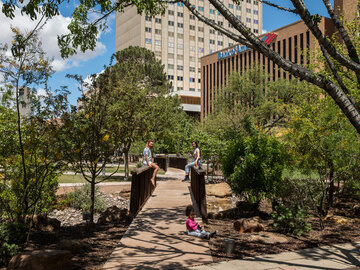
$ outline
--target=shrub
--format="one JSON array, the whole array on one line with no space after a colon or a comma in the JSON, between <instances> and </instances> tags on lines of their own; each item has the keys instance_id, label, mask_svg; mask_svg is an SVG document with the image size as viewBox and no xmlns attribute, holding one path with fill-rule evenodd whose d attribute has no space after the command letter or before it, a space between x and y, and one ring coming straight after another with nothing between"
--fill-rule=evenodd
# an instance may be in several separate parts
<instances>
[{"instance_id":1,"label":"shrub","mask_svg":"<svg viewBox=\"0 0 360 270\"><path fill-rule=\"evenodd\" d=\"M238 135L232 139L226 147L221 159L223 171L225 176L228 180L230 186L235 194L240 195L246 194L251 201L258 202L264 197L271 199L278 195L282 187L283 180L282 175L285 161L287 157L283 145L274 137L269 137L260 133L245 137Z\"/></svg>"},{"instance_id":2,"label":"shrub","mask_svg":"<svg viewBox=\"0 0 360 270\"><path fill-rule=\"evenodd\" d=\"M143 166L142 162L137 162L136 166L137 168L141 168Z\"/></svg>"},{"instance_id":3,"label":"shrub","mask_svg":"<svg viewBox=\"0 0 360 270\"><path fill-rule=\"evenodd\" d=\"M26 239L26 226L21 223L14 223L4 223L0 225L0 266L6 266L11 258L18 253L20 249L19 245L23 244Z\"/></svg>"},{"instance_id":4,"label":"shrub","mask_svg":"<svg viewBox=\"0 0 360 270\"><path fill-rule=\"evenodd\" d=\"M278 227L282 232L287 233L293 234L299 236L306 232L311 231L311 224L306 221L308 215L307 212L298 205L293 206L291 207L287 207L281 204L275 207L275 211L271 213L271 215L274 221L274 227Z\"/></svg>"},{"instance_id":5,"label":"shrub","mask_svg":"<svg viewBox=\"0 0 360 270\"><path fill-rule=\"evenodd\" d=\"M89 184L85 184L85 185L68 194L65 200L69 202L72 207L82 210L84 212L88 212L90 211L91 199L91 185ZM100 195L99 187L95 187L95 195L94 212L98 212L102 211L106 209L106 205L104 200Z\"/></svg>"}]
</instances>

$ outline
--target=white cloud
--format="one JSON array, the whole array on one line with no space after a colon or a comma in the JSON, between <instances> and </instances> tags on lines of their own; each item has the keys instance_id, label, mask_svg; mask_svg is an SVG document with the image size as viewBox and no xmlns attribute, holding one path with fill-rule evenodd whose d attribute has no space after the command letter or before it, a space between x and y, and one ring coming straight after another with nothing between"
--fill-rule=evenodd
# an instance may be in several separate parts
<instances>
[{"instance_id":1,"label":"white cloud","mask_svg":"<svg viewBox=\"0 0 360 270\"><path fill-rule=\"evenodd\" d=\"M102 43L98 41L95 50L84 53L79 52L79 53L67 59L61 59L60 52L57 43L57 36L63 34L69 33L67 26L71 20L69 17L65 17L61 15L58 15L47 22L39 34L43 49L47 54L48 57L54 59L53 66L56 71L61 71L76 66L78 66L87 61L106 52L106 46ZM27 31L28 32L32 30L38 22L36 21L31 21L28 16L22 16L19 9L15 9L15 18L12 20L4 16L4 14L0 11L0 26L1 32L0 39L0 43L4 44L6 43L10 45L13 34L10 28L12 26L20 29L21 32ZM0 0L0 10L3 5Z\"/></svg>"},{"instance_id":2,"label":"white cloud","mask_svg":"<svg viewBox=\"0 0 360 270\"><path fill-rule=\"evenodd\" d=\"M262 34L266 34L268 31L266 29L262 29Z\"/></svg>"}]
</instances>

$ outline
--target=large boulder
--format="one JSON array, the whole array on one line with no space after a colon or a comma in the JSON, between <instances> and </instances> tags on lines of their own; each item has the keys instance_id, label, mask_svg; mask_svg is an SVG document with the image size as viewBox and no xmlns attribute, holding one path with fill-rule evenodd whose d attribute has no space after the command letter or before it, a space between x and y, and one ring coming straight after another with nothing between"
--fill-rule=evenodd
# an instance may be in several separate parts
<instances>
[{"instance_id":1,"label":"large boulder","mask_svg":"<svg viewBox=\"0 0 360 270\"><path fill-rule=\"evenodd\" d=\"M32 228L39 231L46 231L51 232L60 229L61 223L60 221L54 218L50 218L46 216L42 215L34 215L32 221ZM26 223L29 224L30 224L31 220L31 216L27 216L26 219Z\"/></svg>"},{"instance_id":2,"label":"large boulder","mask_svg":"<svg viewBox=\"0 0 360 270\"><path fill-rule=\"evenodd\" d=\"M244 219L240 219L234 222L234 229L240 233L250 233L264 231L264 226L261 224L255 219L248 219L242 218Z\"/></svg>"},{"instance_id":3,"label":"large boulder","mask_svg":"<svg viewBox=\"0 0 360 270\"><path fill-rule=\"evenodd\" d=\"M121 209L116 206L110 206L112 207L108 207L100 216L97 223L99 224L114 223L125 223L129 221L130 219L130 217L128 209Z\"/></svg>"},{"instance_id":4,"label":"large boulder","mask_svg":"<svg viewBox=\"0 0 360 270\"><path fill-rule=\"evenodd\" d=\"M59 249L64 250L68 250L72 252L73 254L78 253L83 250L90 248L89 244L88 244L81 240L63 239L59 241L58 245L57 245Z\"/></svg>"},{"instance_id":5,"label":"large boulder","mask_svg":"<svg viewBox=\"0 0 360 270\"><path fill-rule=\"evenodd\" d=\"M16 255L11 259L7 269L10 270L56 270L73 269L73 266L71 260L72 255L70 251L60 250L37 250L35 251L23 253Z\"/></svg>"},{"instance_id":6,"label":"large boulder","mask_svg":"<svg viewBox=\"0 0 360 270\"><path fill-rule=\"evenodd\" d=\"M227 183L223 182L222 183L206 185L206 192L207 196L214 196L223 198L232 196L232 192L231 189Z\"/></svg>"}]
</instances>

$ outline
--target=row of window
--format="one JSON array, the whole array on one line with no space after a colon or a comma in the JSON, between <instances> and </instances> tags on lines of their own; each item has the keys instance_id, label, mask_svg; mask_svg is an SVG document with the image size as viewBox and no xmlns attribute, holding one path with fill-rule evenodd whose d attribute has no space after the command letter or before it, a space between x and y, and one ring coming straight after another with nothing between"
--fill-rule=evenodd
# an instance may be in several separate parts
<instances>
[{"instance_id":1,"label":"row of window","mask_svg":"<svg viewBox=\"0 0 360 270\"><path fill-rule=\"evenodd\" d=\"M183 76L177 76L177 81L183 81ZM174 75L168 75L168 79L170 80L174 80ZM195 82L195 78L189 78L190 82ZM199 83L201 82L200 77L198 80L198 84Z\"/></svg>"},{"instance_id":2,"label":"row of window","mask_svg":"<svg viewBox=\"0 0 360 270\"><path fill-rule=\"evenodd\" d=\"M177 87L177 91L182 91L183 89L183 87ZM189 88L189 91L195 91L195 88ZM169 89L169 92L173 92L173 90L174 92L173 87ZM200 89L199 90L200 92Z\"/></svg>"},{"instance_id":3,"label":"row of window","mask_svg":"<svg viewBox=\"0 0 360 270\"><path fill-rule=\"evenodd\" d=\"M183 66L181 65L177 65L177 70L182 71L183 71ZM195 70L195 67L189 67L189 72L195 72L196 68ZM174 69L174 64L168 64L168 69ZM201 71L201 70L199 67L198 70L199 74Z\"/></svg>"}]
</instances>

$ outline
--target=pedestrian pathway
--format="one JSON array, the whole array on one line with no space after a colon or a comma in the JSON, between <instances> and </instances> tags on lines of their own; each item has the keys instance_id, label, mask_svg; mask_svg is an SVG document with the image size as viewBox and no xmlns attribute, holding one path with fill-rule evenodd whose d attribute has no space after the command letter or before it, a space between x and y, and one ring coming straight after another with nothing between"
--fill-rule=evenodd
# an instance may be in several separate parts
<instances>
[{"instance_id":1,"label":"pedestrian pathway","mask_svg":"<svg viewBox=\"0 0 360 270\"><path fill-rule=\"evenodd\" d=\"M107 270L122 269L184 269L195 265L212 263L212 259L207 241L202 239L187 236L185 232L185 207L192 203L189 188L189 183L184 183L180 181L184 176L184 171L170 168L167 173L168 177L178 180L158 182L154 192L138 215L129 227L127 231L103 268Z\"/></svg>"},{"instance_id":2,"label":"pedestrian pathway","mask_svg":"<svg viewBox=\"0 0 360 270\"><path fill-rule=\"evenodd\" d=\"M241 260L234 260L193 267L189 268L195 270L233 270L237 269L246 270L297 270L312 270L349 269L360 269L354 266L360 266L360 242L342 244L331 246L325 246L316 248L299 250L292 252L285 252L277 254L272 254L245 258Z\"/></svg>"}]
</instances>

